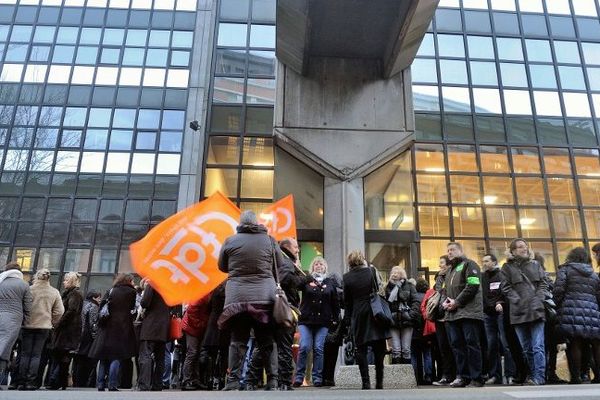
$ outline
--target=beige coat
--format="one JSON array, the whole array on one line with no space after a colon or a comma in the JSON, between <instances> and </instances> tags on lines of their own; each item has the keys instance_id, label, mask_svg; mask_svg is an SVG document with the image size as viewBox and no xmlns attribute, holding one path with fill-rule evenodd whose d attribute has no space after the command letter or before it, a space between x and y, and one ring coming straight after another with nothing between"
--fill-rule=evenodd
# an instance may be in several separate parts
<instances>
[{"instance_id":1,"label":"beige coat","mask_svg":"<svg viewBox=\"0 0 600 400\"><path fill-rule=\"evenodd\" d=\"M51 329L57 324L64 312L64 306L59 291L50 285L48 281L40 280L36 280L30 288L33 300L31 312L29 316L25 321L24 328L35 329Z\"/></svg>"}]
</instances>

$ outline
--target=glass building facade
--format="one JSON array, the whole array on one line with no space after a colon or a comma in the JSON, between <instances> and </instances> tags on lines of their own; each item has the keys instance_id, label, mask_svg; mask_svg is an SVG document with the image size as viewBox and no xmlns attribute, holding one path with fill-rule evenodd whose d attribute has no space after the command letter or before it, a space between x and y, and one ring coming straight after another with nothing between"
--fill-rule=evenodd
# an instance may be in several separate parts
<instances>
[{"instance_id":1,"label":"glass building facade","mask_svg":"<svg viewBox=\"0 0 600 400\"><path fill-rule=\"evenodd\" d=\"M116 271L131 271L127 245L141 237L154 225L177 209L181 152L196 15L196 0L95 0L1 0L0 6L0 265L10 258L19 261L26 272L45 267L55 272L78 271L84 275L83 287L107 287Z\"/></svg>"}]
</instances>

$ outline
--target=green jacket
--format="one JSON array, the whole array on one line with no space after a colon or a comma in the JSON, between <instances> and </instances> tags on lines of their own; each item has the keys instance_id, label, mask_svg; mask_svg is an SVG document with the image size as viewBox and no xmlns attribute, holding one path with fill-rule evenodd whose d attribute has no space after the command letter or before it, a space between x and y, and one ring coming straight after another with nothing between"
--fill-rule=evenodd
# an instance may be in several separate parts
<instances>
[{"instance_id":1,"label":"green jacket","mask_svg":"<svg viewBox=\"0 0 600 400\"><path fill-rule=\"evenodd\" d=\"M451 266L446 275L445 284L447 296L456 301L458 308L451 311L446 311L445 318L446 321L453 321L463 319L472 319L483 320L483 307L482 294L480 282L480 268L476 262L465 257L462 257L451 261Z\"/></svg>"}]
</instances>

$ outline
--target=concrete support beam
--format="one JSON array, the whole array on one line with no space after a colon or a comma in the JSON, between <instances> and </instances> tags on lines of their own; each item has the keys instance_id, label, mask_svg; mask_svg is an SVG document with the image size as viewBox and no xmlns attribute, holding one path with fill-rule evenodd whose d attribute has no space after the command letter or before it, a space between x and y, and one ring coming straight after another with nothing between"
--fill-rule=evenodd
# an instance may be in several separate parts
<instances>
[{"instance_id":1,"label":"concrete support beam","mask_svg":"<svg viewBox=\"0 0 600 400\"><path fill-rule=\"evenodd\" d=\"M310 33L308 15L308 0L277 0L277 36L276 43L278 59L299 73L304 74L308 65L308 38Z\"/></svg>"},{"instance_id":2,"label":"concrete support beam","mask_svg":"<svg viewBox=\"0 0 600 400\"><path fill-rule=\"evenodd\" d=\"M349 251L356 250L364 251L364 217L363 194L363 178L358 178L348 181L325 177L324 182L324 249L331 272L344 274L346 265L346 256Z\"/></svg>"}]
</instances>

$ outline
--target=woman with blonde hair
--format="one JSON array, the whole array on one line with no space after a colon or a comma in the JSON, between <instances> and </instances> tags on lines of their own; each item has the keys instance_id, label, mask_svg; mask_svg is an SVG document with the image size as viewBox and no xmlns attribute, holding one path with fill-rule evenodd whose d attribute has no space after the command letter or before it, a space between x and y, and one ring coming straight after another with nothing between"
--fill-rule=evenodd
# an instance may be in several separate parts
<instances>
[{"instance_id":1,"label":"woman with blonde hair","mask_svg":"<svg viewBox=\"0 0 600 400\"><path fill-rule=\"evenodd\" d=\"M323 385L323 367L325 340L330 327L338 323L340 310L335 281L327 273L327 263L323 257L318 256L313 259L310 268L310 275L312 279L301 288L302 296L300 307L301 314L299 319L300 345L296 373L293 386L297 387L301 385L304 379L308 354L312 349L313 355L312 383L316 388Z\"/></svg>"},{"instance_id":2,"label":"woman with blonde hair","mask_svg":"<svg viewBox=\"0 0 600 400\"><path fill-rule=\"evenodd\" d=\"M62 388L64 390L68 385L68 371L72 354L78 349L80 342L82 326L81 314L83 303L83 296L79 290L80 282L80 274L76 272L67 272L64 277L63 284L64 290L62 294L62 300L64 308L64 312L55 327L52 337L51 346L52 362L48 389L55 390Z\"/></svg>"},{"instance_id":3,"label":"woman with blonde hair","mask_svg":"<svg viewBox=\"0 0 600 400\"><path fill-rule=\"evenodd\" d=\"M362 380L362 389L371 389L367 357L368 346L372 348L375 358L376 382L376 389L383 389L383 363L386 352L386 340L390 337L389 330L376 323L373 316L370 303L371 294L376 291L378 287L376 270L368 265L362 252L357 250L348 253L347 260L350 271L343 275L344 288L345 314L344 323L349 327L356 346L356 358Z\"/></svg>"},{"instance_id":4,"label":"woman with blonde hair","mask_svg":"<svg viewBox=\"0 0 600 400\"><path fill-rule=\"evenodd\" d=\"M32 307L31 312L25 322L21 331L21 354L18 366L18 372L19 381L15 383L19 390L38 390L36 383L40 361L44 346L49 335L53 327L57 326L64 312L64 307L60 292L55 288L51 286L49 280L51 275L49 270L44 268L37 271L34 277L33 283L30 289L32 296Z\"/></svg>"},{"instance_id":5,"label":"woman with blonde hair","mask_svg":"<svg viewBox=\"0 0 600 400\"><path fill-rule=\"evenodd\" d=\"M417 297L416 289L414 285L408 281L406 271L402 266L394 266L391 271L389 280L385 287L385 296L390 304L390 309L392 313L394 323L390 330L391 335L392 359L392 364L411 364L411 345L413 328L419 317L420 303Z\"/></svg>"}]
</instances>

